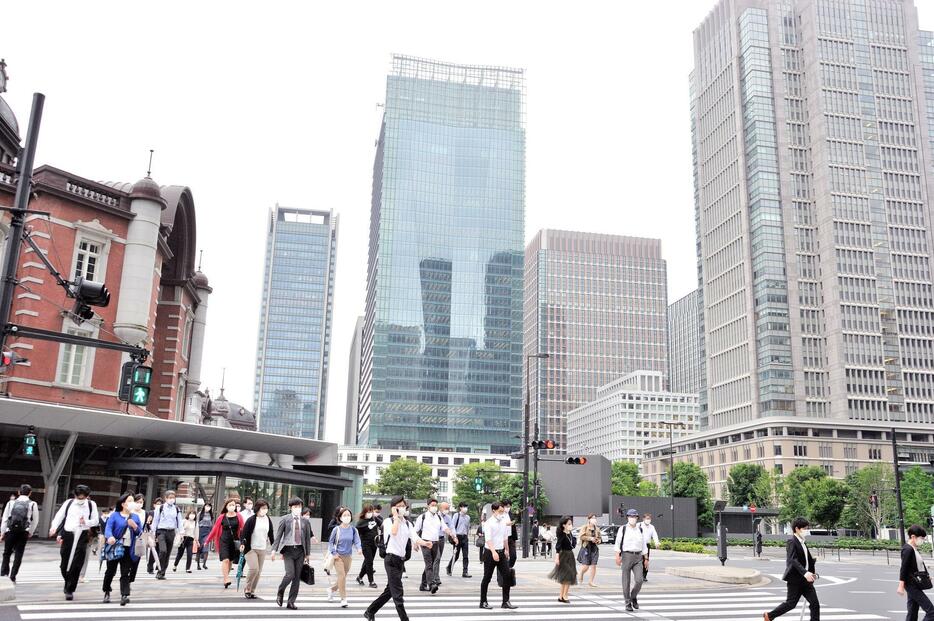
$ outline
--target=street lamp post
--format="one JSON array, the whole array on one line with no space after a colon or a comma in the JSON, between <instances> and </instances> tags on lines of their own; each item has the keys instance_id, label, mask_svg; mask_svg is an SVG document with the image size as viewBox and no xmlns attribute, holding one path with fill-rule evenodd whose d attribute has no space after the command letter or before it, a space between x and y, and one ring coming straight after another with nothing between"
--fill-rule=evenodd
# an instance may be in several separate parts
<instances>
[{"instance_id":1,"label":"street lamp post","mask_svg":"<svg viewBox=\"0 0 934 621\"><path fill-rule=\"evenodd\" d=\"M896 430L893 426L891 430L891 439L893 451L893 459L895 482L895 488L897 505L899 533L900 545L905 546L905 524L901 492L899 466L899 456L896 438Z\"/></svg>"},{"instance_id":2,"label":"street lamp post","mask_svg":"<svg viewBox=\"0 0 934 621\"><path fill-rule=\"evenodd\" d=\"M529 518L528 513L529 491L529 454L530 440L529 436L530 430L530 389L529 370L531 358L544 359L550 356L546 353L538 353L536 354L526 355L526 395L524 411L523 438L523 445L521 453L523 457L523 490L521 511L526 515L522 515L521 538L522 542L522 558L529 558Z\"/></svg>"},{"instance_id":3,"label":"street lamp post","mask_svg":"<svg viewBox=\"0 0 934 621\"><path fill-rule=\"evenodd\" d=\"M684 423L671 421L661 421L660 424L667 427L669 435L669 450L670 470L669 475L670 497L670 507L671 537L673 541L675 537L674 502L674 462L673 439L673 427L677 426L681 428L685 427Z\"/></svg>"}]
</instances>

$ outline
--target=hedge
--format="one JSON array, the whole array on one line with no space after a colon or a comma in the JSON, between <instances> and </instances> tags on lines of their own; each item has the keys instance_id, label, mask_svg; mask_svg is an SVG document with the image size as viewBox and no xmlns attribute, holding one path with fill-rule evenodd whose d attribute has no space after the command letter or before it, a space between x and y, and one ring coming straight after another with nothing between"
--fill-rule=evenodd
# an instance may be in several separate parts
<instances>
[{"instance_id":1,"label":"hedge","mask_svg":"<svg viewBox=\"0 0 934 621\"><path fill-rule=\"evenodd\" d=\"M898 551L902 548L898 540L878 540L858 538L840 538L833 541L816 541L808 542L808 548L872 550L883 550ZM711 537L702 538L676 538L674 543L695 544L714 548L717 544L716 539ZM753 541L749 538L728 538L728 545L752 547ZM762 540L763 547L784 547L786 544L784 540ZM922 544L921 550L929 552L931 548L930 544ZM664 547L665 542L671 539L662 541L662 549L670 549Z\"/></svg>"},{"instance_id":2,"label":"hedge","mask_svg":"<svg viewBox=\"0 0 934 621\"><path fill-rule=\"evenodd\" d=\"M671 550L679 552L684 552L702 554L707 554L708 552L704 544L698 543L679 541L671 542L671 540L661 540L658 549L663 550Z\"/></svg>"}]
</instances>

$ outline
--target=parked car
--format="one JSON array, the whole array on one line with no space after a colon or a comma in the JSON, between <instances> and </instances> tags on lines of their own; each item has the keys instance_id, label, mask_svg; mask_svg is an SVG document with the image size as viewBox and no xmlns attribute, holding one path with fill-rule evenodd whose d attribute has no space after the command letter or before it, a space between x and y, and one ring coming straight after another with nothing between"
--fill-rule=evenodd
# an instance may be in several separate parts
<instances>
[{"instance_id":1,"label":"parked car","mask_svg":"<svg viewBox=\"0 0 934 621\"><path fill-rule=\"evenodd\" d=\"M600 530L602 543L614 543L619 525L598 525L598 529ZM579 539L580 535L581 527L577 527L573 529L571 533L574 537Z\"/></svg>"}]
</instances>

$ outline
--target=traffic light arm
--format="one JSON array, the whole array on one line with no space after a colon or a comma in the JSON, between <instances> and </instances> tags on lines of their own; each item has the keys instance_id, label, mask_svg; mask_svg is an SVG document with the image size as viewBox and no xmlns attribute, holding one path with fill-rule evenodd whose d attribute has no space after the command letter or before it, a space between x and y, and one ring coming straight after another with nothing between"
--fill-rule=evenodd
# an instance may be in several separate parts
<instances>
[{"instance_id":1,"label":"traffic light arm","mask_svg":"<svg viewBox=\"0 0 934 621\"><path fill-rule=\"evenodd\" d=\"M71 285L73 284L64 279L59 271L54 267L45 254L36 244L32 238L30 231L23 231L23 239L32 249L37 257L42 261L46 268L52 275L60 286L64 288L67 296L73 299L74 295Z\"/></svg>"},{"instance_id":2,"label":"traffic light arm","mask_svg":"<svg viewBox=\"0 0 934 621\"><path fill-rule=\"evenodd\" d=\"M106 349L128 353L140 362L145 362L151 353L145 348L88 337L78 335L66 334L30 327L11 324L5 324L3 334L23 338L29 338L52 341L82 346L87 346L102 349Z\"/></svg>"}]
</instances>

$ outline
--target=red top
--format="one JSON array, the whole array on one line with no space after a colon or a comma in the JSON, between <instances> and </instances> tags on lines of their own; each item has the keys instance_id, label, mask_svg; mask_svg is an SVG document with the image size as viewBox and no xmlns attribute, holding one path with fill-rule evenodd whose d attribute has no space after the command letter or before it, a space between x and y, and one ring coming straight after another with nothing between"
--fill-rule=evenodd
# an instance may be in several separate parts
<instances>
[{"instance_id":1,"label":"red top","mask_svg":"<svg viewBox=\"0 0 934 621\"><path fill-rule=\"evenodd\" d=\"M204 545L206 545L213 541L218 542L222 531L222 521L228 517L226 513L218 517L212 529L204 541ZM236 513L238 521L238 535L244 525L244 520L240 513Z\"/></svg>"}]
</instances>

